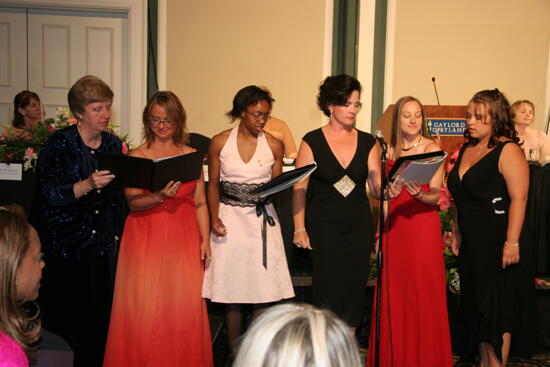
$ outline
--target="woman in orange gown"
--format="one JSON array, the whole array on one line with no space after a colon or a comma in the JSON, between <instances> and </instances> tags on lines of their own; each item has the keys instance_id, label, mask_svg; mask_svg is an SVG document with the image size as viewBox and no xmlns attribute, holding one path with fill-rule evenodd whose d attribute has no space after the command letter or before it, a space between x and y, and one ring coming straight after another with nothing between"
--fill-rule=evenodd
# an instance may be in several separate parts
<instances>
[{"instance_id":1,"label":"woman in orange gown","mask_svg":"<svg viewBox=\"0 0 550 367\"><path fill-rule=\"evenodd\" d=\"M202 174L199 180L183 183L170 181L164 189L153 193L143 189L127 188L125 192L131 212L126 222L118 262L113 305L104 366L213 366L209 323L205 302L201 295L204 266L208 266L210 253L209 238L209 220L205 197L204 182ZM156 159L192 153L194 149L186 145L188 139L185 129L186 114L179 100L172 92L157 92L150 100L145 109L143 116L145 143L129 154L133 156Z\"/></svg>"}]
</instances>

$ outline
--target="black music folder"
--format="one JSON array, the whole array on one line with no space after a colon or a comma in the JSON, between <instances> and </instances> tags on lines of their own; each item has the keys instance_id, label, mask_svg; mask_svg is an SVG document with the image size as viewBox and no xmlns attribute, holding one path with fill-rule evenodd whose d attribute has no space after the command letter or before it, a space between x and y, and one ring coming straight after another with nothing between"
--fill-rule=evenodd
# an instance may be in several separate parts
<instances>
[{"instance_id":1,"label":"black music folder","mask_svg":"<svg viewBox=\"0 0 550 367\"><path fill-rule=\"evenodd\" d=\"M171 157L154 160L145 158L126 156L128 155L117 155L97 152L99 160L99 170L108 170L115 175L114 180L110 183L118 187L128 187L148 189L153 192L158 191L165 187L170 180L179 181L183 183L195 180L200 177L202 170L202 157L201 153L197 152Z\"/></svg>"},{"instance_id":2,"label":"black music folder","mask_svg":"<svg viewBox=\"0 0 550 367\"><path fill-rule=\"evenodd\" d=\"M436 151L434 152L425 153L402 157L397 159L389 174L389 180L393 182L394 180L399 178L408 181L417 181L420 185L428 184L431 179L437 170L443 163L447 155L447 153L443 151Z\"/></svg>"},{"instance_id":3,"label":"black music folder","mask_svg":"<svg viewBox=\"0 0 550 367\"><path fill-rule=\"evenodd\" d=\"M256 193L260 194L260 198L264 198L270 195L277 193L286 189L301 181L312 173L317 167L316 163L314 162L310 164L291 171L285 172L254 190L250 193L256 194Z\"/></svg>"}]
</instances>

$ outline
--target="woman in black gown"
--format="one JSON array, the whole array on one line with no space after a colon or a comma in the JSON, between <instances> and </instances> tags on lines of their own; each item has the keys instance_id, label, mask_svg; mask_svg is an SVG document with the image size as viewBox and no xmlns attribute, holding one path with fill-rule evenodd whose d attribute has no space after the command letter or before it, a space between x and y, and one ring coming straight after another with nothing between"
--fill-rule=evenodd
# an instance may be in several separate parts
<instances>
[{"instance_id":1,"label":"woman in black gown","mask_svg":"<svg viewBox=\"0 0 550 367\"><path fill-rule=\"evenodd\" d=\"M529 181L528 165L518 144L517 134L513 127L511 108L502 93L496 89L477 92L469 103L466 116L467 124L465 135L467 141L462 148L457 162L449 176L448 185L456 204L453 246L455 251L459 250L461 286L461 298L467 329L473 345L478 347L482 366L505 366L508 360L512 340L520 343L522 332L530 323L530 318L534 313L534 282L529 274L532 270L529 247L522 234Z\"/></svg>"},{"instance_id":2,"label":"woman in black gown","mask_svg":"<svg viewBox=\"0 0 550 367\"><path fill-rule=\"evenodd\" d=\"M297 246L312 250L313 270L313 301L316 306L330 309L354 328L360 323L365 300L365 289L369 272L369 259L373 234L370 207L366 189L367 179L372 193L377 197L380 185L380 152L372 135L355 129L354 122L361 107L360 97L361 85L356 79L347 75L327 77L320 87L318 98L318 106L329 119L328 124L305 135L300 146L296 163L297 168L315 161L318 167L309 178L294 186L293 204L295 232L293 241Z\"/></svg>"}]
</instances>

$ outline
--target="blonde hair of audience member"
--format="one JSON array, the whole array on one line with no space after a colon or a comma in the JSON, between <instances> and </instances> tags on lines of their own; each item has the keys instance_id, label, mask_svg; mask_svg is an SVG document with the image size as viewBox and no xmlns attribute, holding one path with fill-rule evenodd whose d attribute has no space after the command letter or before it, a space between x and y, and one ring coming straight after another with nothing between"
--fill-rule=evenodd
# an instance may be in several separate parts
<instances>
[{"instance_id":1,"label":"blonde hair of audience member","mask_svg":"<svg viewBox=\"0 0 550 367\"><path fill-rule=\"evenodd\" d=\"M14 340L21 346L28 356L32 355L35 350L41 334L41 324L38 318L39 311L30 315L24 306L26 302L35 300L38 296L38 289L44 263L40 257L40 242L37 234L33 227L29 225L21 207L14 205L0 206L0 330Z\"/></svg>"},{"instance_id":2,"label":"blonde hair of audience member","mask_svg":"<svg viewBox=\"0 0 550 367\"><path fill-rule=\"evenodd\" d=\"M521 146L527 159L532 161L536 161L550 159L550 137L542 131L532 128L531 125L534 120L535 112L535 106L530 100L518 100L511 105L514 114L513 118L514 126L520 139Z\"/></svg>"},{"instance_id":3,"label":"blonde hair of audience member","mask_svg":"<svg viewBox=\"0 0 550 367\"><path fill-rule=\"evenodd\" d=\"M306 304L299 304L287 303L272 307L264 312L252 325L244 336L233 367L335 367L339 366L354 367L360 367L361 363L356 342L347 325L328 310L321 310Z\"/></svg>"}]
</instances>

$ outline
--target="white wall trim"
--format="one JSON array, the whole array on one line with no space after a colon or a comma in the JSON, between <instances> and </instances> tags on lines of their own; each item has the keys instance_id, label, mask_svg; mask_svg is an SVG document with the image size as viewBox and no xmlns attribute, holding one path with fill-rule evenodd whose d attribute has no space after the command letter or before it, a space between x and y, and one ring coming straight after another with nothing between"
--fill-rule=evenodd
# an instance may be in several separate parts
<instances>
[{"instance_id":1,"label":"white wall trim","mask_svg":"<svg viewBox=\"0 0 550 367\"><path fill-rule=\"evenodd\" d=\"M60 10L87 11L95 11L119 13L127 13L128 17L128 102L129 121L121 122L127 129L126 133L137 144L141 139L141 112L146 102L147 70L147 0L30 0L19 0L17 1L0 1L0 6L13 7L23 7Z\"/></svg>"},{"instance_id":2,"label":"white wall trim","mask_svg":"<svg viewBox=\"0 0 550 367\"><path fill-rule=\"evenodd\" d=\"M396 6L397 0L388 0L387 3L386 38L385 61L384 90L384 101L383 110L385 111L388 106L393 103L393 87L394 65L395 42L396 24Z\"/></svg>"},{"instance_id":3,"label":"white wall trim","mask_svg":"<svg viewBox=\"0 0 550 367\"><path fill-rule=\"evenodd\" d=\"M167 0L158 0L157 19L157 78L159 90L165 90L167 81Z\"/></svg>"},{"instance_id":4,"label":"white wall trim","mask_svg":"<svg viewBox=\"0 0 550 367\"><path fill-rule=\"evenodd\" d=\"M324 40L323 63L323 79L332 74L332 55L333 33L333 24L334 0L325 0L325 15Z\"/></svg>"},{"instance_id":5,"label":"white wall trim","mask_svg":"<svg viewBox=\"0 0 550 367\"><path fill-rule=\"evenodd\" d=\"M545 102L544 111L546 112L545 116L546 118L543 122L541 129L546 129L545 131L547 135L550 135L550 126L547 126L550 120L550 43L549 41L548 49L547 70L546 79L545 98Z\"/></svg>"},{"instance_id":6,"label":"white wall trim","mask_svg":"<svg viewBox=\"0 0 550 367\"><path fill-rule=\"evenodd\" d=\"M363 102L363 108L356 123L357 127L361 130L369 132L371 129L372 103L371 104L373 91L372 88L373 81L374 45L375 19L375 11L376 6L375 1L369 0L361 0L359 4L359 21L358 37L357 78L360 82L362 86L362 94L361 98Z\"/></svg>"}]
</instances>

